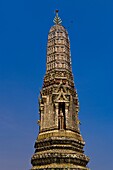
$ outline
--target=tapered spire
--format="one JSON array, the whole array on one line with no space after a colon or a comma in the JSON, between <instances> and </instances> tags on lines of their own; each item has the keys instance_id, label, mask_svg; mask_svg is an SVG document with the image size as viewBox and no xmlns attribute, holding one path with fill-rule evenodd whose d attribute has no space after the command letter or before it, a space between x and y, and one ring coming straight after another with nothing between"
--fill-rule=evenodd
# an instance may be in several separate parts
<instances>
[{"instance_id":1,"label":"tapered spire","mask_svg":"<svg viewBox=\"0 0 113 170\"><path fill-rule=\"evenodd\" d=\"M89 158L85 155L83 150L85 143L80 133L79 124L80 122L78 117L79 107L78 97L76 89L75 89L71 65L70 43L68 33L67 31L61 24L62 21L58 15L58 10L56 10L56 15L54 19L55 25L52 26L48 34L47 51L46 73L44 77L43 86L40 93L39 104L39 118L38 123L40 127L38 136L35 143L35 152L31 160L32 166L32 170L58 170L56 169L62 170L66 169L71 170L90 170L87 167L87 163L89 162Z\"/></svg>"},{"instance_id":2,"label":"tapered spire","mask_svg":"<svg viewBox=\"0 0 113 170\"><path fill-rule=\"evenodd\" d=\"M54 11L56 12L56 15L53 21L56 25L63 23L62 22L61 18L58 16L58 14L59 10Z\"/></svg>"}]
</instances>

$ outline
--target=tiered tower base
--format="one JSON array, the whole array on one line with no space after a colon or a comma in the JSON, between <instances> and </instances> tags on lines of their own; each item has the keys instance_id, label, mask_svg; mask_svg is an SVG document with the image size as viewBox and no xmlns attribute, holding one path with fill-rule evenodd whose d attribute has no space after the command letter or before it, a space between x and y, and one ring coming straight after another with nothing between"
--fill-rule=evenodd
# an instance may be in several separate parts
<instances>
[{"instance_id":1,"label":"tiered tower base","mask_svg":"<svg viewBox=\"0 0 113 170\"><path fill-rule=\"evenodd\" d=\"M35 153L32 158L31 162L33 166L34 167L30 170L89 170L86 166L89 160L89 158L88 157L84 155L83 146L84 148L84 143L82 139L81 135L74 132L68 131L60 131L60 132L56 130L57 131L46 133L40 133L37 140L36 139L35 148L36 148Z\"/></svg>"}]
</instances>

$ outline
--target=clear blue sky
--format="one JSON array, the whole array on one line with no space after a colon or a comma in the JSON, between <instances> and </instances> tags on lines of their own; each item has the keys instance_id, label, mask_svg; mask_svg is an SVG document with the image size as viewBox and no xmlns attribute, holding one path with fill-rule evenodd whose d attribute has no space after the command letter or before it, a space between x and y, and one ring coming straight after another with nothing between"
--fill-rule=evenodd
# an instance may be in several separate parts
<instances>
[{"instance_id":1,"label":"clear blue sky","mask_svg":"<svg viewBox=\"0 0 113 170\"><path fill-rule=\"evenodd\" d=\"M38 128L37 124L38 116L38 99L39 91L42 87L43 77L45 73L46 59L46 48L48 31L53 24L54 10L58 8L61 12L59 14L63 21L63 25L68 29L71 44L72 64L75 83L78 93L80 104L80 110L79 117L81 121L81 132L86 142L85 152L91 159L89 166L92 170L113 170L113 90L113 0L1 0L0 3L0 167L4 170L27 170L31 167L30 162L31 156L34 152L33 146L38 133Z\"/></svg>"}]
</instances>

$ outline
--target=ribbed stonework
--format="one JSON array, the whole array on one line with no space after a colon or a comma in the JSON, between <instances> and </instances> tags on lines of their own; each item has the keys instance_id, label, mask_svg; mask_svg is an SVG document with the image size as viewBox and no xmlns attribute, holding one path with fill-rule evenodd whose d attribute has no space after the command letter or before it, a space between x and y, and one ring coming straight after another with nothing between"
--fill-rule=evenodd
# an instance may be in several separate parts
<instances>
[{"instance_id":1,"label":"ribbed stonework","mask_svg":"<svg viewBox=\"0 0 113 170\"><path fill-rule=\"evenodd\" d=\"M78 117L79 107L78 96L74 84L71 65L70 44L68 34L65 28L61 24L61 19L59 18L57 12L55 19L54 18L55 25L51 27L48 35L47 52L46 72L42 89L40 93L39 106L40 119L38 122L40 127L39 134L35 143L35 152L31 160L32 166L32 170L47 170L45 169L58 170L89 170L87 167L87 163L89 162L89 158L84 154L83 148L85 143L80 133L79 126L79 121Z\"/></svg>"}]
</instances>

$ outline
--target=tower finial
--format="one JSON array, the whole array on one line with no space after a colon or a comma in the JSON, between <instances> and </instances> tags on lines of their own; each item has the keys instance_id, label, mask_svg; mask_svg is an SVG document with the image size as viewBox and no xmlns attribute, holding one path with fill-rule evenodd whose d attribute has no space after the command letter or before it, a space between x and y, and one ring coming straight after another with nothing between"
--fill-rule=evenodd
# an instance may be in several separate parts
<instances>
[{"instance_id":1,"label":"tower finial","mask_svg":"<svg viewBox=\"0 0 113 170\"><path fill-rule=\"evenodd\" d=\"M53 21L56 25L59 24L63 23L62 22L62 21L58 15L59 10L58 9L54 12L56 12L56 15Z\"/></svg>"}]
</instances>

